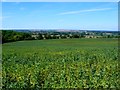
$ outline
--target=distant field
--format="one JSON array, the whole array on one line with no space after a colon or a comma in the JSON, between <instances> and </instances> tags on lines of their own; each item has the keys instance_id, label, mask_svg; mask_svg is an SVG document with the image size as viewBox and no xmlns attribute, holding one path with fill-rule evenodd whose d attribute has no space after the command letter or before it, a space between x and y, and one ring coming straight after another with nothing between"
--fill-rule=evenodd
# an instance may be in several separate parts
<instances>
[{"instance_id":1,"label":"distant field","mask_svg":"<svg viewBox=\"0 0 120 90\"><path fill-rule=\"evenodd\" d=\"M85 39L62 39L44 40L22 41L7 43L3 44L2 49L2 72L3 80L2 78L3 87L6 88L120 88L120 84L119 77L120 68L118 68L118 40L116 39L108 39L110 38L102 39L87 39L83 38Z\"/></svg>"}]
</instances>

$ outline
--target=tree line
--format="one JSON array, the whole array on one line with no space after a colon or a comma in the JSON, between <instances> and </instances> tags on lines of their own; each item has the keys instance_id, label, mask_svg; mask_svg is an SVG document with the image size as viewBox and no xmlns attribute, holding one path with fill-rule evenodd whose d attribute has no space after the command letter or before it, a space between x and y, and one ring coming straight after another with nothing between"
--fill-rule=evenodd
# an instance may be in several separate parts
<instances>
[{"instance_id":1,"label":"tree line","mask_svg":"<svg viewBox=\"0 0 120 90\"><path fill-rule=\"evenodd\" d=\"M70 36L66 34L60 35L61 34L57 35L59 34L54 35L53 33L53 37L51 34L45 33L47 34L43 34L39 33L37 36L36 34L34 38L32 34L32 33L21 32L17 32L12 30L2 30L2 43L12 42L16 41L27 40L35 40L48 39L61 39L59 38L63 39L68 37L71 38L80 38L80 36L75 34L75 35Z\"/></svg>"},{"instance_id":2,"label":"tree line","mask_svg":"<svg viewBox=\"0 0 120 90\"><path fill-rule=\"evenodd\" d=\"M35 38L31 37L31 34L28 33L18 32L10 30L2 30L2 43L11 42L16 41L27 40L31 40Z\"/></svg>"},{"instance_id":3,"label":"tree line","mask_svg":"<svg viewBox=\"0 0 120 90\"><path fill-rule=\"evenodd\" d=\"M4 43L17 41L26 40L34 40L49 39L60 39L71 38L119 38L120 36L120 35L113 35L115 34L107 35L103 35L103 33L99 33L98 31L97 35L94 31L93 33L96 35L94 37L94 35L91 37L91 34L89 33L86 34L85 32L81 33L66 33L58 32L60 33L52 32L41 33L39 32L40 33L35 33L35 35L32 31L31 33L25 32L19 32L11 30L2 30L2 35L1 33L1 29L0 31L0 40L1 40L0 43ZM1 39L2 38L2 41Z\"/></svg>"}]
</instances>

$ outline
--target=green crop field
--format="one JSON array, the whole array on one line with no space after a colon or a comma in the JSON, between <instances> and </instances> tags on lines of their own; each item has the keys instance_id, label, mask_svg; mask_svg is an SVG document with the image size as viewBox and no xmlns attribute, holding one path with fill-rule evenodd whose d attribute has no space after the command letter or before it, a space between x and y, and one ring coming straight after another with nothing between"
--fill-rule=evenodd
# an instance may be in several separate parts
<instances>
[{"instance_id":1,"label":"green crop field","mask_svg":"<svg viewBox=\"0 0 120 90\"><path fill-rule=\"evenodd\" d=\"M13 43L6 43L2 45L2 80L3 88L116 88L120 89L120 85L119 76L120 68L118 68L118 40L116 39L102 39L98 38L100 39L68 39L38 40L11 42Z\"/></svg>"}]
</instances>

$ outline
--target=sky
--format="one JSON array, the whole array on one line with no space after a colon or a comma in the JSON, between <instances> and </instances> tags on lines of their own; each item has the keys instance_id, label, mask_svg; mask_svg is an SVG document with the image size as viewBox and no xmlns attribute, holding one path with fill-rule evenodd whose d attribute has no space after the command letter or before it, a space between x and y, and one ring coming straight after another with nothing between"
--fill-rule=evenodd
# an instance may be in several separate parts
<instances>
[{"instance_id":1,"label":"sky","mask_svg":"<svg viewBox=\"0 0 120 90\"><path fill-rule=\"evenodd\" d=\"M0 0L3 2L119 2L119 0Z\"/></svg>"},{"instance_id":2,"label":"sky","mask_svg":"<svg viewBox=\"0 0 120 90\"><path fill-rule=\"evenodd\" d=\"M82 30L110 30L114 31L118 30L118 3L116 2L2 2L2 17L0 17L0 20L2 20L2 28L5 29L63 29Z\"/></svg>"}]
</instances>

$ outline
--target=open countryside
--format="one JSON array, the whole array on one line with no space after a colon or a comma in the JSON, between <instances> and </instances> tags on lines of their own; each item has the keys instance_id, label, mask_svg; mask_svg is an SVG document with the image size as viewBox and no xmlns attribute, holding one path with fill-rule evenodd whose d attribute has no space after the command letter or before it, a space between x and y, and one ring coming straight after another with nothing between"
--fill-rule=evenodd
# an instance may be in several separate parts
<instances>
[{"instance_id":1,"label":"open countryside","mask_svg":"<svg viewBox=\"0 0 120 90\"><path fill-rule=\"evenodd\" d=\"M119 45L119 41L120 35L118 23L118 8L120 3L116 2L101 2L77 2L74 0L74 2L60 2L60 0L53 2L21 2L21 0L17 0L14 2L8 2L8 0L2 0L2 14L0 18L2 24L0 27L0 45L2 46L0 49L2 52L2 61L0 69L3 72L0 72L0 77L1 83L0 88L7 90L8 89L14 90L18 89L27 90L33 90L31 89L37 90L68 89L82 90L86 89L91 90L98 89L102 90L107 89L120 90L120 77L119 56L120 52Z\"/></svg>"},{"instance_id":2,"label":"open countryside","mask_svg":"<svg viewBox=\"0 0 120 90\"><path fill-rule=\"evenodd\" d=\"M2 66L3 66L2 70L3 78L2 83L3 81L3 87L8 88L119 88L120 85L119 76L120 69L118 67L118 39L110 38L102 38L93 39L89 38L89 39L84 38L80 39L81 38L77 39L62 39L44 40L40 40L22 41L7 43L3 44L3 59Z\"/></svg>"}]
</instances>

